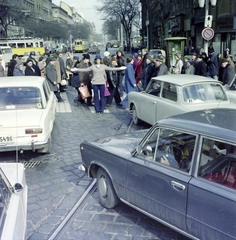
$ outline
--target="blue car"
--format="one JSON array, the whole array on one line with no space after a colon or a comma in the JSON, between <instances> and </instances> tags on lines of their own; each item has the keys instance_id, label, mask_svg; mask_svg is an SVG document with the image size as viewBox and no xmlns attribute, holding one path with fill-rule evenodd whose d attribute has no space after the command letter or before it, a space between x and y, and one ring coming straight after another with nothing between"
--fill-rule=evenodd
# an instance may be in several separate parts
<instances>
[{"instance_id":1,"label":"blue car","mask_svg":"<svg viewBox=\"0 0 236 240\"><path fill-rule=\"evenodd\" d=\"M83 142L80 146L83 163L79 169L86 171L89 177L97 179L97 187L101 204L107 208L114 208L120 201L132 207L192 239L236 239L236 120L236 109L210 109L190 112L170 117L159 121L148 130L144 130L122 135L109 137L92 142Z\"/></svg>"}]
</instances>

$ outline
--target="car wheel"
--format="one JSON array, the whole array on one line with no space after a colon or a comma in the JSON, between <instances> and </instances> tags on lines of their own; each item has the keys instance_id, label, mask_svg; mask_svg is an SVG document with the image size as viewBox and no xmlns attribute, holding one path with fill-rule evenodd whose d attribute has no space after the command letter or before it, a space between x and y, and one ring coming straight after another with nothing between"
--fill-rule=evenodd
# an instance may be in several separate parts
<instances>
[{"instance_id":1,"label":"car wheel","mask_svg":"<svg viewBox=\"0 0 236 240\"><path fill-rule=\"evenodd\" d=\"M138 125L139 123L140 125L141 121L138 117L137 112L135 106L136 105L133 105L132 110L132 117L134 124Z\"/></svg>"},{"instance_id":2,"label":"car wheel","mask_svg":"<svg viewBox=\"0 0 236 240\"><path fill-rule=\"evenodd\" d=\"M115 191L110 178L105 170L101 168L99 168L97 174L97 187L100 201L101 205L105 207L106 208L112 208L116 206L118 204L119 200L117 195Z\"/></svg>"}]
</instances>

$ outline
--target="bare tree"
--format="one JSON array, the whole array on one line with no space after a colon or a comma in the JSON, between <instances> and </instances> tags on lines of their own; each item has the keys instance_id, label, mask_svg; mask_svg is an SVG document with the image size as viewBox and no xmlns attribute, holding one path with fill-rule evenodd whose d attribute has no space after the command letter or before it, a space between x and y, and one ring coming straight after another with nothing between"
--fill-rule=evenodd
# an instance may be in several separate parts
<instances>
[{"instance_id":1,"label":"bare tree","mask_svg":"<svg viewBox=\"0 0 236 240\"><path fill-rule=\"evenodd\" d=\"M102 6L97 8L97 10L102 12L103 14L103 18L107 18L108 19L115 16L117 20L117 21L121 23L124 29L126 37L128 50L129 48L130 50L130 40L132 31L132 27L135 20L138 15L140 15L139 10L139 0L99 0L102 2Z\"/></svg>"}]
</instances>

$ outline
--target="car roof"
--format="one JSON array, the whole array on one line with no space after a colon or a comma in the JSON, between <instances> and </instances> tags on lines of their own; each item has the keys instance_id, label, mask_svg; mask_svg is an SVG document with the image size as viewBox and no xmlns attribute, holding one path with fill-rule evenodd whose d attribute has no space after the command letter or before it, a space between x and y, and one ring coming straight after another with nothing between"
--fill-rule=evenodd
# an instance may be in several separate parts
<instances>
[{"instance_id":1,"label":"car roof","mask_svg":"<svg viewBox=\"0 0 236 240\"><path fill-rule=\"evenodd\" d=\"M213 79L201 76L186 74L173 74L169 75L166 75L158 76L151 79L154 79L170 83L175 84L181 86L190 84L195 83L204 83L204 82L216 83L220 84L220 82Z\"/></svg>"},{"instance_id":2,"label":"car roof","mask_svg":"<svg viewBox=\"0 0 236 240\"><path fill-rule=\"evenodd\" d=\"M43 82L44 82L45 78L44 77L36 76L15 76L17 77L0 78L0 87L30 87L28 86L37 87L41 87Z\"/></svg>"},{"instance_id":3,"label":"car roof","mask_svg":"<svg viewBox=\"0 0 236 240\"><path fill-rule=\"evenodd\" d=\"M202 110L194 111L166 118L157 122L156 125L166 125L171 126L177 128L185 129L187 131L195 132L199 134L207 135L215 137L220 138L226 139L236 143L236 109L227 108L219 108L215 109Z\"/></svg>"}]
</instances>

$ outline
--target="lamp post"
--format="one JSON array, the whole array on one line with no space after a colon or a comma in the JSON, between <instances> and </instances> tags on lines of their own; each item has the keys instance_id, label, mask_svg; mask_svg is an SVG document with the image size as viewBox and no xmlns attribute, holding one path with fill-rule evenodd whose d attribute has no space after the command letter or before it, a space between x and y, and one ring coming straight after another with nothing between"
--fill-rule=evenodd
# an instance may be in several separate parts
<instances>
[{"instance_id":1,"label":"lamp post","mask_svg":"<svg viewBox=\"0 0 236 240\"><path fill-rule=\"evenodd\" d=\"M216 6L216 4L217 0L198 0L199 2L199 7L202 8L204 7L204 3L205 5L205 22L206 20L209 15L209 1L211 1L211 5L212 7ZM204 49L207 55L208 53L208 40L205 40L204 45ZM205 23L204 25L206 25Z\"/></svg>"}]
</instances>

